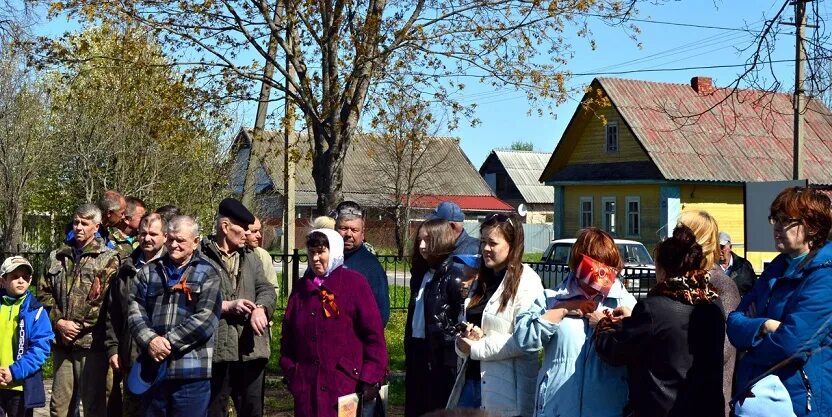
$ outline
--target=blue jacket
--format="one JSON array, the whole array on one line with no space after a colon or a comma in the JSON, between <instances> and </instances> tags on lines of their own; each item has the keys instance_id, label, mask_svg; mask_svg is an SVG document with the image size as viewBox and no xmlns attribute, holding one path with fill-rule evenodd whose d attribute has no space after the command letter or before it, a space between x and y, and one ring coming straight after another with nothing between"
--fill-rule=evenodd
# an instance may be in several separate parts
<instances>
[{"instance_id":1,"label":"blue jacket","mask_svg":"<svg viewBox=\"0 0 832 417\"><path fill-rule=\"evenodd\" d=\"M350 269L356 271L362 275L367 279L381 315L383 326L387 325L390 315L389 289L386 272L376 257L362 244L359 248L353 251L344 253L344 265Z\"/></svg>"},{"instance_id":2,"label":"blue jacket","mask_svg":"<svg viewBox=\"0 0 832 417\"><path fill-rule=\"evenodd\" d=\"M544 359L539 373L535 409L535 416L590 417L621 417L628 398L627 381L627 367L615 367L604 362L597 354L592 340L593 330L584 318L565 317L558 325L547 321L540 317L559 301L580 297L582 292L572 274L554 290L547 289L528 309L517 316L513 337L524 350L531 352L544 349ZM637 301L617 279L608 296L599 307L599 311L624 306L632 308Z\"/></svg>"},{"instance_id":3,"label":"blue jacket","mask_svg":"<svg viewBox=\"0 0 832 417\"><path fill-rule=\"evenodd\" d=\"M24 407L28 409L45 406L45 393L41 368L50 354L52 341L54 336L48 313L32 294L27 292L26 296L20 308L20 316L16 336L13 340L14 346L18 347L15 361L9 367L13 380L17 381L23 380ZM6 296L5 290L0 290L0 297Z\"/></svg>"},{"instance_id":4,"label":"blue jacket","mask_svg":"<svg viewBox=\"0 0 832 417\"><path fill-rule=\"evenodd\" d=\"M799 416L832 416L832 315L832 244L827 242L806 265L787 276L783 276L789 264L789 257L781 253L765 271L749 293L745 295L736 310L729 315L727 322L727 333L730 340L738 349L747 351L737 366L736 378L738 391L744 389L751 380L787 358L794 358L791 363L775 372L789 392L795 414ZM760 337L759 329L767 319L779 320L782 324L777 331Z\"/></svg>"}]
</instances>

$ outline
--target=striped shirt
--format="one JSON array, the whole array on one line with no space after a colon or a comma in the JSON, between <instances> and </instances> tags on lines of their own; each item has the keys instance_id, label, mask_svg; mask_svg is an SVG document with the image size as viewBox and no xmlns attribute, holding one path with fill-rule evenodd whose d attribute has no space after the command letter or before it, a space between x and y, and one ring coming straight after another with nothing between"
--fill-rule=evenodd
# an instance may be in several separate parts
<instances>
[{"instance_id":1,"label":"striped shirt","mask_svg":"<svg viewBox=\"0 0 832 417\"><path fill-rule=\"evenodd\" d=\"M221 301L219 269L214 263L195 252L182 273L180 281L183 285L171 285L164 263L169 262L168 255L156 259L143 266L134 277L128 315L128 324L130 331L142 351L146 351L151 341L158 336L164 336L170 343L172 348L167 371L166 379L191 379L210 378L215 337L222 305Z\"/></svg>"}]
</instances>

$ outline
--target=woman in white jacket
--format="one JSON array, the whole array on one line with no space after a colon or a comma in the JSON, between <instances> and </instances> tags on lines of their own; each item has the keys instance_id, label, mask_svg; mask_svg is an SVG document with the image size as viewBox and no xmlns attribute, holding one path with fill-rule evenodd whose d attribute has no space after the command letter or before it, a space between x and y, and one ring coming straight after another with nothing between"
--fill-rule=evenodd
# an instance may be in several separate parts
<instances>
[{"instance_id":1,"label":"woman in white jacket","mask_svg":"<svg viewBox=\"0 0 832 417\"><path fill-rule=\"evenodd\" d=\"M526 310L543 291L540 277L530 268L522 263L524 239L522 225L516 217L501 214L493 214L480 226L482 261L480 273L466 303L466 320L474 326L457 340L457 350L460 356L465 359L456 381L449 405L458 407L481 408L499 416L532 416L538 363L536 353L524 351L513 337L515 319L518 313Z\"/></svg>"}]
</instances>

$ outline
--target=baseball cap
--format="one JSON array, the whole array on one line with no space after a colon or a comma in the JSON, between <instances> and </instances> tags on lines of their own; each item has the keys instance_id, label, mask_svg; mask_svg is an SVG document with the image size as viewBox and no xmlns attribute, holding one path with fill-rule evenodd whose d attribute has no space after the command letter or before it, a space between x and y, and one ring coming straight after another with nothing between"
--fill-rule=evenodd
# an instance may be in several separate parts
<instances>
[{"instance_id":1,"label":"baseball cap","mask_svg":"<svg viewBox=\"0 0 832 417\"><path fill-rule=\"evenodd\" d=\"M33 268L29 262L25 257L19 256L12 256L7 258L6 258L0 267L0 276L4 276L9 273L22 266L26 267L28 270L30 275L33 274Z\"/></svg>"},{"instance_id":2,"label":"baseball cap","mask_svg":"<svg viewBox=\"0 0 832 417\"><path fill-rule=\"evenodd\" d=\"M731 242L731 240L730 235L725 232L720 232L719 235L718 239L719 241L719 245L725 245Z\"/></svg>"},{"instance_id":3,"label":"baseball cap","mask_svg":"<svg viewBox=\"0 0 832 417\"><path fill-rule=\"evenodd\" d=\"M164 379L167 373L168 361L156 362L146 353L142 353L137 359L130 370L127 381L127 387L134 395L142 395L154 385L158 383Z\"/></svg>"},{"instance_id":4,"label":"baseball cap","mask_svg":"<svg viewBox=\"0 0 832 417\"><path fill-rule=\"evenodd\" d=\"M460 263L466 266L471 268L478 269L480 265L481 255L454 255L453 258L454 262Z\"/></svg>"},{"instance_id":5,"label":"baseball cap","mask_svg":"<svg viewBox=\"0 0 832 417\"><path fill-rule=\"evenodd\" d=\"M455 203L448 201L443 201L438 205L429 218L431 220L436 219L440 219L448 221L459 222L464 221L464 215L462 211L459 206Z\"/></svg>"}]
</instances>

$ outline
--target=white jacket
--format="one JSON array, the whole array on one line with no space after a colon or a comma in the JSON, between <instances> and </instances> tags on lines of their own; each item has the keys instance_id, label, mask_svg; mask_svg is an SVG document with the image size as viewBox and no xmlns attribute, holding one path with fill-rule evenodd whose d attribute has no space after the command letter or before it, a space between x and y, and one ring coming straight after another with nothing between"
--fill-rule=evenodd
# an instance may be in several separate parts
<instances>
[{"instance_id":1,"label":"white jacket","mask_svg":"<svg viewBox=\"0 0 832 417\"><path fill-rule=\"evenodd\" d=\"M480 361L482 409L499 416L518 416L531 417L533 413L538 367L537 352L525 353L513 337L515 319L519 313L528 309L535 299L543 294L541 279L529 266L523 264L523 269L516 294L503 311L499 311L501 295L504 289L505 279L498 287L496 291L488 301L484 310L481 327L485 336L471 345L470 359ZM455 406L465 380L466 361L459 373L448 406Z\"/></svg>"}]
</instances>

